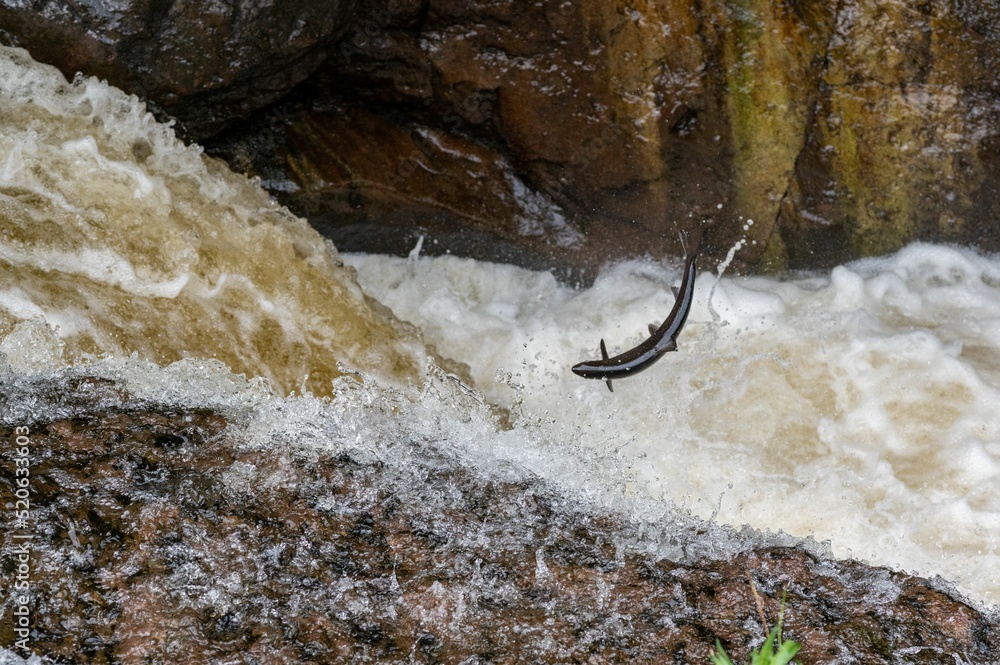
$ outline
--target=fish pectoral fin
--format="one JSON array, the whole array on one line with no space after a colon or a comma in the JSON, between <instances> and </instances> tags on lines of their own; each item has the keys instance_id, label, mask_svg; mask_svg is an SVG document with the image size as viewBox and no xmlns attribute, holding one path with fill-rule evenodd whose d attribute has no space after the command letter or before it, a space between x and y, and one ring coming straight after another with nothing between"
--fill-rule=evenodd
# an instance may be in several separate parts
<instances>
[{"instance_id":1,"label":"fish pectoral fin","mask_svg":"<svg viewBox=\"0 0 1000 665\"><path fill-rule=\"evenodd\" d=\"M606 380L607 386L609 390L609 391L613 392L612 380L610 378Z\"/></svg>"},{"instance_id":2,"label":"fish pectoral fin","mask_svg":"<svg viewBox=\"0 0 1000 665\"><path fill-rule=\"evenodd\" d=\"M677 351L677 346L675 338L671 338L664 347L664 352L670 352Z\"/></svg>"},{"instance_id":3,"label":"fish pectoral fin","mask_svg":"<svg viewBox=\"0 0 1000 665\"><path fill-rule=\"evenodd\" d=\"M603 360L608 360L609 356L607 352L605 342L602 337L600 344L600 349ZM610 388L610 382L609 385Z\"/></svg>"},{"instance_id":4,"label":"fish pectoral fin","mask_svg":"<svg viewBox=\"0 0 1000 665\"><path fill-rule=\"evenodd\" d=\"M651 335L655 333L659 327L659 326L656 322L648 324L648 330Z\"/></svg>"}]
</instances>

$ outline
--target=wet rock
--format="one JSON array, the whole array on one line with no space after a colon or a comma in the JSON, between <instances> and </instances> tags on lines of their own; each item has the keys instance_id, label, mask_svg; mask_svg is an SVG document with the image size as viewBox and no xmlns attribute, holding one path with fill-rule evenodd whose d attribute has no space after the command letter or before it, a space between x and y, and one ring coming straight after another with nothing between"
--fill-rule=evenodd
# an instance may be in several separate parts
<instances>
[{"instance_id":1,"label":"wet rock","mask_svg":"<svg viewBox=\"0 0 1000 665\"><path fill-rule=\"evenodd\" d=\"M362 102L394 123L447 132L477 141L544 200L550 201L533 233L518 232L517 221L502 208L495 210L492 234L505 243L515 243L539 258L592 273L604 262L625 257L681 253L676 229L705 220L715 227L707 238L706 261L723 257L734 242L746 238L736 263L745 268L763 255L798 156L817 97L825 45L834 27L834 10L828 3L718 5L677 2L621 8L593 2L513 5L432 2L419 22L406 7L369 9L368 33L345 36L325 69L337 83L353 82L349 103ZM337 160L358 169L351 179L307 157L323 144L292 139L281 150L296 187L277 193L283 202L313 220L316 185L324 187L331 212L322 222L336 242L345 239L328 221L338 218L336 200L351 196L359 209L372 209L391 194L396 196L395 218L413 218L412 225L432 234L452 231L446 215L425 215L415 200L448 207L450 189L429 177L374 192L364 182L385 182L387 170L367 164L368 143L336 147ZM504 192L505 180L477 175L459 180L470 193L485 185ZM317 77L313 101L343 90L323 81L323 71ZM404 151L388 169L390 174L405 166L409 153ZM311 121L308 113L292 120L293 134ZM476 232L481 225L473 215L460 217ZM262 172L267 154L250 171Z\"/></svg>"},{"instance_id":2,"label":"wet rock","mask_svg":"<svg viewBox=\"0 0 1000 665\"><path fill-rule=\"evenodd\" d=\"M276 193L285 204L320 221L330 235L351 249L394 251L404 228L427 234L451 233L457 223L479 234L484 220L466 207L448 211L456 186L474 196L483 189L510 191L505 178L450 170L438 179L431 168L412 180L387 183L388 176L413 166L410 142L392 160L370 161L371 143L400 131L445 133L466 145L473 141L501 171L514 173L559 216L559 224L536 223L537 234L521 234L510 210L490 205L493 237L520 247L539 260L590 271L615 258L680 253L675 229L705 219L711 227L704 262L714 265L740 240L734 269L819 267L859 256L891 251L914 239L946 240L997 248L994 220L1000 215L1000 165L996 160L1000 118L997 110L1000 8L994 3L928 2L915 7L897 3L641 3L628 6L553 1L533 4L455 3L440 0L426 4L387 2L366 5L312 83L311 107L292 119L293 137L273 152L243 164L253 173L274 162L295 186ZM382 128L356 143L311 141L314 112L331 100L380 115ZM359 216L383 231L366 234L370 245L353 247ZM322 149L336 154L337 168L310 158ZM564 228L572 229L575 243L559 242ZM347 198L357 210L343 215ZM389 201L391 214L377 214Z\"/></svg>"},{"instance_id":3,"label":"wet rock","mask_svg":"<svg viewBox=\"0 0 1000 665\"><path fill-rule=\"evenodd\" d=\"M196 138L212 134L231 121L280 98L310 74L325 57L325 47L346 31L354 0L327 1L293 0L285 2L234 0L218 3L154 3L135 0L117 3L64 2L0 3L0 42L26 48L36 60L57 66L71 79L78 71L108 80L112 84L153 103L163 113L177 117L186 136Z\"/></svg>"},{"instance_id":4,"label":"wet rock","mask_svg":"<svg viewBox=\"0 0 1000 665\"><path fill-rule=\"evenodd\" d=\"M208 148L238 169L258 175L279 199L326 231L344 249L408 252L420 234L457 253L496 248L491 258L591 275L609 259L680 253L676 229L702 221L713 227L704 250L704 263L715 265L737 243L736 270L822 267L854 257L888 252L916 239L973 243L991 251L1000 248L994 222L1000 215L1000 67L1000 6L995 2L763 2L564 2L513 3L395 0L325 3L304 1L278 4L233 3L207 10L200 5L126 3L125 8L55 2L0 5L0 39L25 46L42 61L106 78L180 118L189 136L205 138L253 109L263 109L231 135L214 138ZM285 94L309 76L289 100Z\"/></svg>"},{"instance_id":5,"label":"wet rock","mask_svg":"<svg viewBox=\"0 0 1000 665\"><path fill-rule=\"evenodd\" d=\"M400 254L411 251L422 233L429 236L420 249L429 255L453 250L475 258L478 254L472 244L477 237L487 238L488 250L480 252L478 258L530 264L530 257L518 257L518 246L529 237L546 251L531 253L540 258L582 243L583 234L566 220L560 208L527 187L498 153L455 133L426 127L402 128L375 114L356 108L344 107L322 112L304 112L288 127L287 160L297 184L288 202L343 251L384 250L393 235L401 238ZM533 267L544 269L559 265L539 259ZM372 237L374 244L363 244Z\"/></svg>"},{"instance_id":6,"label":"wet rock","mask_svg":"<svg viewBox=\"0 0 1000 665\"><path fill-rule=\"evenodd\" d=\"M31 648L64 662L146 662L180 658L192 662L329 662L348 658L360 662L707 662L717 638L740 660L776 620L784 596L784 635L803 643L798 662L929 663L988 662L1000 653L1000 622L965 603L944 584L851 561L831 561L799 547L750 548L723 560L689 554L683 561L657 560L628 545L642 535L615 513L585 513L543 483L504 481L454 466L440 453L418 445L405 469L348 453L245 449L224 418L208 411L159 407L134 399L113 382L83 377L67 384L37 384L33 403L60 416L21 420L30 427L32 502L31 522L17 529L31 535ZM4 579L15 579L14 538L8 529L2 550ZM15 638L5 610L0 645L12 649ZM16 436L8 414L0 438L9 442ZM13 474L3 474L4 492L12 492ZM7 609L14 605L11 586L2 600ZM11 464L13 449L4 447L4 461Z\"/></svg>"},{"instance_id":7,"label":"wet rock","mask_svg":"<svg viewBox=\"0 0 1000 665\"><path fill-rule=\"evenodd\" d=\"M1000 112L997 102L1000 91L1000 41L1000 4L933 2L904 5L888 2L844 2L828 49L815 118L779 216L780 235L773 237L774 254L786 253L790 267L825 267L856 256L890 252L916 239L972 243L994 252L1000 245L995 223L1000 216Z\"/></svg>"}]
</instances>

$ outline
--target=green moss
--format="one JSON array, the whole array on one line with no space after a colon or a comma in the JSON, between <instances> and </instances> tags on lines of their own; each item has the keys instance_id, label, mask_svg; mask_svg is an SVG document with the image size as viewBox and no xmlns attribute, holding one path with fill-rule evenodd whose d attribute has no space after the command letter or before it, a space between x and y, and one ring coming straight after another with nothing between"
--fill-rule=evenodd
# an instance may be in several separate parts
<instances>
[{"instance_id":1,"label":"green moss","mask_svg":"<svg viewBox=\"0 0 1000 665\"><path fill-rule=\"evenodd\" d=\"M811 42L815 35L795 14L764 0L738 0L727 6L727 31L721 35L727 87L726 102L734 153L732 166L738 213L756 222L752 239L766 244L775 270L780 268L780 245L772 245L773 229L780 203L792 178L796 160L804 145L809 108L813 105L816 95L812 69L820 44Z\"/></svg>"},{"instance_id":2,"label":"green moss","mask_svg":"<svg viewBox=\"0 0 1000 665\"><path fill-rule=\"evenodd\" d=\"M763 254L759 261L754 267L754 272L761 274L777 274L788 270L788 253L783 239L780 233L775 230L770 236L768 240Z\"/></svg>"},{"instance_id":3,"label":"green moss","mask_svg":"<svg viewBox=\"0 0 1000 665\"><path fill-rule=\"evenodd\" d=\"M830 149L831 178L837 182L843 194L838 198L839 213L847 222L851 246L855 256L873 256L898 250L914 236L914 225L918 215L919 194L911 190L914 174L908 160L893 143L907 142L907 135L916 129L911 124L920 120L896 103L879 98L885 91L880 87L874 90L869 88L851 89L848 93L833 89L829 101L829 117L836 118L835 129L829 130L826 122L820 123L820 138Z\"/></svg>"}]
</instances>

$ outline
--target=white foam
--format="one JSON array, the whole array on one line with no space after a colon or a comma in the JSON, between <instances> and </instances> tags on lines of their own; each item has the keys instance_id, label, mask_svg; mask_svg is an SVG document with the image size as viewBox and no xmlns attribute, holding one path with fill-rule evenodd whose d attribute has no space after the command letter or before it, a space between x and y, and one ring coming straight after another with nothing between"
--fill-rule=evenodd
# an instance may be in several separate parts
<instances>
[{"instance_id":1,"label":"white foam","mask_svg":"<svg viewBox=\"0 0 1000 665\"><path fill-rule=\"evenodd\" d=\"M0 665L43 665L46 661L38 655L32 654L25 658L14 651L0 647Z\"/></svg>"},{"instance_id":2,"label":"white foam","mask_svg":"<svg viewBox=\"0 0 1000 665\"><path fill-rule=\"evenodd\" d=\"M30 320L20 322L0 340L0 358L17 372L28 373L41 372L53 369L63 364L63 352L62 345L55 332L43 319L37 317Z\"/></svg>"},{"instance_id":3,"label":"white foam","mask_svg":"<svg viewBox=\"0 0 1000 665\"><path fill-rule=\"evenodd\" d=\"M61 251L55 250L22 252L11 246L0 245L0 260L19 267L28 266L45 271L52 271L83 276L93 281L117 287L139 296L165 298L173 298L179 295L191 277L189 273L183 272L165 280L144 279L138 276L132 263L110 249L97 249L85 248L74 251Z\"/></svg>"},{"instance_id":4,"label":"white foam","mask_svg":"<svg viewBox=\"0 0 1000 665\"><path fill-rule=\"evenodd\" d=\"M615 383L615 392L569 373L569 366L595 355L601 336L614 354L642 340L647 323L661 320L671 307L669 287L680 279L676 266L637 261L607 267L590 289L574 291L545 274L447 257L414 260L348 255L365 290L421 329L440 352L468 364L477 387L497 402L510 404L554 440L575 442L597 455L615 454L632 492L664 498L700 516L831 541L835 553L952 580L973 597L1000 603L1000 383L997 379L1000 337L995 334L1000 313L1000 260L963 249L919 244L886 258L837 267L829 275L782 281L764 278L722 279L712 291L713 275L698 276L694 306L678 350L642 374Z\"/></svg>"}]
</instances>

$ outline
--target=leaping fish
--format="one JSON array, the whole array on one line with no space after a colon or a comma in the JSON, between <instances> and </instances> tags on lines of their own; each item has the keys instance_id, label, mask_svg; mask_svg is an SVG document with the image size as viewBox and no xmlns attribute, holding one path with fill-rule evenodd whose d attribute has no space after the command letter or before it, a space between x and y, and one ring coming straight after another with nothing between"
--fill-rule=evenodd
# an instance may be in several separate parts
<instances>
[{"instance_id":1,"label":"leaping fish","mask_svg":"<svg viewBox=\"0 0 1000 665\"><path fill-rule=\"evenodd\" d=\"M674 290L675 302L669 315L659 327L649 324L650 337L635 347L609 359L604 339L599 342L602 359L582 362L572 367L574 373L585 378L605 380L609 389L613 392L612 380L637 374L654 364L664 353L677 350L676 340L687 319L692 304L696 270L695 262L702 238L702 229L698 227L693 232L681 231L681 239L685 249L685 262L683 276L680 288Z\"/></svg>"}]
</instances>

